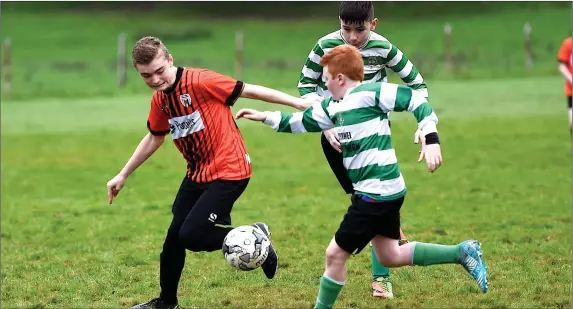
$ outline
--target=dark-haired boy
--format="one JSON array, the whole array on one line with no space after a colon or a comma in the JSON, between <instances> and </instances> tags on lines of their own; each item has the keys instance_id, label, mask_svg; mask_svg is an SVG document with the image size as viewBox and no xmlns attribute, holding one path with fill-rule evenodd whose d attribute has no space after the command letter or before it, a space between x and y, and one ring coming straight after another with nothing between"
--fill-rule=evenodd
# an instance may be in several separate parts
<instances>
[{"instance_id":1,"label":"dark-haired boy","mask_svg":"<svg viewBox=\"0 0 573 309\"><path fill-rule=\"evenodd\" d=\"M386 68L390 69L396 73L408 87L428 97L427 87L422 76L416 68L404 54L384 37L374 32L378 21L374 16L374 4L370 1L341 1L339 9L339 16L341 29L326 35L318 40L305 62L299 78L298 86L299 94L304 98L316 97L329 98L331 94L326 87L320 59L334 47L346 44L356 47L361 54L364 64L364 82L387 82ZM337 129L335 128L324 132L321 136L321 143L324 154L331 168L340 184L347 194L354 193L353 185L346 173L343 163L340 141L337 136ZM373 280L372 285L372 293L373 297L393 298L392 285L390 279L390 270L378 262L371 247ZM402 232L400 244L409 242ZM418 130L415 136L419 136Z\"/></svg>"}]
</instances>

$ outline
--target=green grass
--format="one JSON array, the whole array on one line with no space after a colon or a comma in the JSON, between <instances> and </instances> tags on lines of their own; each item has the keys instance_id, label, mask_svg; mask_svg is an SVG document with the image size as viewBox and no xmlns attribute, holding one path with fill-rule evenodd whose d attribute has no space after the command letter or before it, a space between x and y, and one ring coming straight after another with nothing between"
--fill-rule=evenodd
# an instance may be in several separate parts
<instances>
[{"instance_id":1,"label":"green grass","mask_svg":"<svg viewBox=\"0 0 573 309\"><path fill-rule=\"evenodd\" d=\"M571 143L559 77L473 81L431 81L432 102L439 115L444 164L436 174L428 174L423 164L416 164L418 147L411 142L416 122L410 114L393 114L393 139L409 191L402 213L404 230L412 240L452 244L471 237L481 240L489 270L490 292L484 295L460 266L408 267L392 271L396 299L388 302L370 297L370 256L366 251L349 260L349 279L336 306L340 308L424 308L474 307L487 308L571 308ZM185 162L170 142L132 176L112 206L107 204L105 184L124 164L145 132L149 96L149 90L139 95L113 98L27 100L2 104L1 187L2 308L25 307L46 308L121 308L158 296L158 257L170 218L170 206L185 171ZM227 265L220 253L189 253L179 292L182 308L310 308L318 290L318 281L324 269L324 251L349 203L324 160L317 135L278 135L262 124L239 121L253 162L254 174L248 189L234 206L233 224L240 225L262 220L271 225L274 242L282 260L277 278L268 282L261 271L240 272ZM243 99L236 107L276 108Z\"/></svg>"},{"instance_id":2,"label":"green grass","mask_svg":"<svg viewBox=\"0 0 573 309\"><path fill-rule=\"evenodd\" d=\"M226 74L234 74L234 52L235 32L240 29L245 35L245 62L244 79L249 82L290 89L295 87L303 63L318 38L339 28L336 16L298 19L227 19L187 18L183 24L181 18L166 14L101 12L93 13L46 10L42 12L27 12L10 3L1 20L2 38L10 37L12 42L13 72L12 92L8 95L3 90L1 98L13 100L59 97L82 98L86 96L104 96L138 94L146 89L129 63L128 85L123 89L118 88L115 69L118 33L128 33L128 52L138 37L145 35L157 35L163 38L176 60L176 64L210 68ZM507 4L500 4L499 12L464 16L393 18L379 11L380 22L376 30L404 51L427 79L505 78L511 76L557 75L556 54L563 39L570 34L571 24L570 6L564 3L562 9L558 5L540 6L539 10L525 9L506 10ZM447 22L453 25L453 52L457 60L454 73L446 71L443 65L443 26ZM525 69L523 45L523 25L529 21L533 27L532 39L535 61L534 70ZM491 2L490 9L497 4Z\"/></svg>"}]
</instances>

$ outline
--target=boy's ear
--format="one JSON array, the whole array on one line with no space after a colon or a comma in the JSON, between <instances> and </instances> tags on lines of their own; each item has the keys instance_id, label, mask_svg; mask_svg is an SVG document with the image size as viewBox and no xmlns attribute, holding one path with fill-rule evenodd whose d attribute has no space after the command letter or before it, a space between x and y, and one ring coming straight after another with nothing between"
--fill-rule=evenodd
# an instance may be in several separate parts
<instances>
[{"instance_id":1,"label":"boy's ear","mask_svg":"<svg viewBox=\"0 0 573 309\"><path fill-rule=\"evenodd\" d=\"M378 22L378 20L379 19L375 18L371 21L371 30L375 30L376 26Z\"/></svg>"}]
</instances>

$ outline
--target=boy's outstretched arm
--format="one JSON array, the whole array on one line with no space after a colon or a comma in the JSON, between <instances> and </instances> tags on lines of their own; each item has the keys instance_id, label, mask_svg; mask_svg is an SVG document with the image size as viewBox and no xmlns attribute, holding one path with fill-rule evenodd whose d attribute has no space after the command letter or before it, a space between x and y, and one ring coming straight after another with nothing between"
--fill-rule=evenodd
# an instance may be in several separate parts
<instances>
[{"instance_id":1,"label":"boy's outstretched arm","mask_svg":"<svg viewBox=\"0 0 573 309\"><path fill-rule=\"evenodd\" d=\"M245 84L240 96L244 98L259 100L271 103L286 105L301 110L305 110L313 104L319 101L317 98L300 98L289 95L280 91L262 86L250 84Z\"/></svg>"},{"instance_id":2,"label":"boy's outstretched arm","mask_svg":"<svg viewBox=\"0 0 573 309\"><path fill-rule=\"evenodd\" d=\"M317 103L307 109L303 112L289 113L277 112L272 112L266 111L262 112L251 109L242 109L237 112L236 119L244 118L250 120L263 122L272 127L276 132L292 133L320 132L334 127L333 123L328 116L323 103Z\"/></svg>"},{"instance_id":3,"label":"boy's outstretched arm","mask_svg":"<svg viewBox=\"0 0 573 309\"><path fill-rule=\"evenodd\" d=\"M429 172L433 172L442 165L442 158L437 128L438 119L432 107L421 93L405 86L387 83L381 83L380 92L377 103L384 112L396 111L397 112L408 111L413 113L418 123L418 128L421 133L421 137L425 139L418 162L421 162L425 157Z\"/></svg>"}]
</instances>

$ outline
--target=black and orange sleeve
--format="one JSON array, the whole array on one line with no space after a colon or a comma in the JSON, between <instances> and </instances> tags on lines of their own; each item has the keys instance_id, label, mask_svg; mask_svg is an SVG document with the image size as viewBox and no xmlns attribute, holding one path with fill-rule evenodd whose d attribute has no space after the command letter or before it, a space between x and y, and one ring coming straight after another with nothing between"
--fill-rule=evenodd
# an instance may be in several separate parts
<instances>
[{"instance_id":1,"label":"black and orange sleeve","mask_svg":"<svg viewBox=\"0 0 573 309\"><path fill-rule=\"evenodd\" d=\"M244 87L244 82L235 80L231 77L209 70L201 71L199 78L199 82L203 90L216 100L221 102L229 106L233 106L236 101L240 96Z\"/></svg>"},{"instance_id":2,"label":"black and orange sleeve","mask_svg":"<svg viewBox=\"0 0 573 309\"><path fill-rule=\"evenodd\" d=\"M160 94L156 92L153 96L151 102L150 111L148 116L147 125L149 132L154 135L165 135L170 133L170 128L169 119L167 114L164 110L166 108L160 97Z\"/></svg>"},{"instance_id":3,"label":"black and orange sleeve","mask_svg":"<svg viewBox=\"0 0 573 309\"><path fill-rule=\"evenodd\" d=\"M571 58L572 50L572 42L571 38L566 38L562 43L558 53L558 61L565 64L569 64Z\"/></svg>"}]
</instances>

